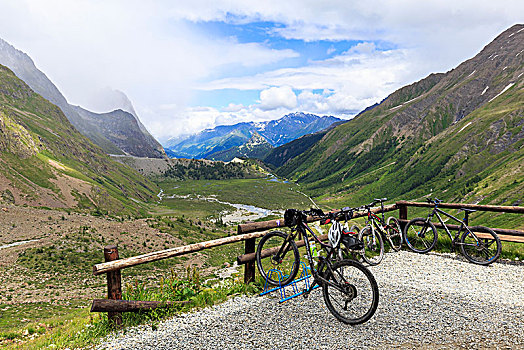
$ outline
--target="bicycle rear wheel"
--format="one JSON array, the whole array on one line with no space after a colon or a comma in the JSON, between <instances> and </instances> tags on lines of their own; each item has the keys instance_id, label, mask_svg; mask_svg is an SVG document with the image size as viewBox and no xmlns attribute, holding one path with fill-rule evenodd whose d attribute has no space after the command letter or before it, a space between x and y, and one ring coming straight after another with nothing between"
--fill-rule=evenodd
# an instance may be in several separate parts
<instances>
[{"instance_id":1,"label":"bicycle rear wheel","mask_svg":"<svg viewBox=\"0 0 524 350\"><path fill-rule=\"evenodd\" d=\"M427 223L425 218L415 218L409 221L404 230L404 241L410 250L419 253L426 253L432 250L437 242L438 236L435 226L429 220Z\"/></svg>"},{"instance_id":2,"label":"bicycle rear wheel","mask_svg":"<svg viewBox=\"0 0 524 350\"><path fill-rule=\"evenodd\" d=\"M384 245L383 240L380 234L376 232L372 227L368 225L362 229L359 233L358 239L363 243L364 247L362 254L362 257L365 262L372 266L378 265L382 261L384 253Z\"/></svg>"},{"instance_id":3,"label":"bicycle rear wheel","mask_svg":"<svg viewBox=\"0 0 524 350\"><path fill-rule=\"evenodd\" d=\"M294 280L298 272L300 263L299 251L294 241L288 242L282 253L277 260L276 255L284 243L288 235L279 231L271 231L262 237L258 245L255 256L259 272L266 281L272 285L277 286L284 286ZM268 272L272 269L279 270L281 275L277 272Z\"/></svg>"},{"instance_id":4,"label":"bicycle rear wheel","mask_svg":"<svg viewBox=\"0 0 524 350\"><path fill-rule=\"evenodd\" d=\"M323 283L323 294L324 300L329 311L339 320L344 323L353 325L363 323L369 320L374 314L378 306L379 298L379 292L377 283L370 270L360 263L353 260L343 260L334 264L332 268L333 273L326 278L336 286L332 286L327 283Z\"/></svg>"},{"instance_id":5,"label":"bicycle rear wheel","mask_svg":"<svg viewBox=\"0 0 524 350\"><path fill-rule=\"evenodd\" d=\"M387 220L388 229L387 229L389 236L391 245L393 250L398 251L400 250L402 245L403 239L402 233L398 219L394 217L389 217Z\"/></svg>"},{"instance_id":6,"label":"bicycle rear wheel","mask_svg":"<svg viewBox=\"0 0 524 350\"><path fill-rule=\"evenodd\" d=\"M478 233L474 235L467 226L466 230L461 237L460 242L460 247L463 254L470 262L481 265L488 265L494 262L499 258L501 251L501 242L497 234L489 228L485 227L481 227L482 233Z\"/></svg>"}]
</instances>

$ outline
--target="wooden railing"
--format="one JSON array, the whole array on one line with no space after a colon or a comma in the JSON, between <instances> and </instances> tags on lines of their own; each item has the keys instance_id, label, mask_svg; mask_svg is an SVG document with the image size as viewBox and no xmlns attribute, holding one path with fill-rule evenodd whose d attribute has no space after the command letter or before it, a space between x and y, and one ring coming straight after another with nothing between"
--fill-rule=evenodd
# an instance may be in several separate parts
<instances>
[{"instance_id":1,"label":"wooden railing","mask_svg":"<svg viewBox=\"0 0 524 350\"><path fill-rule=\"evenodd\" d=\"M109 319L117 325L122 323L121 312L135 311L143 309L149 309L166 305L172 305L177 302L168 303L155 301L147 302L122 300L122 286L120 270L125 268L195 252L210 248L243 241L245 241L244 254L237 257L237 262L244 265L244 283L255 281L255 257L256 239L263 236L267 230L284 226L284 219L268 221L238 224L238 235L164 250L127 258L119 259L118 250L115 245L104 247L105 262L93 266L94 275L107 274L108 299L97 299L93 301L91 312L108 312ZM508 206L493 206L451 203L440 203L439 208L453 208L457 209L464 208L487 211L514 213L524 213L524 207ZM401 201L384 207L384 212L399 210L399 218L402 226L408 221L408 207L431 207L431 204L405 201ZM501 240L507 240L524 243L524 231L493 228L496 233L500 235ZM354 212L353 218L363 217L367 215L366 211ZM371 211L376 214L382 212L381 208L376 208ZM445 225L451 229L458 229L457 225ZM319 220L309 217L308 222ZM326 240L328 235L322 235L321 239ZM302 246L304 241L298 241L297 245Z\"/></svg>"}]
</instances>

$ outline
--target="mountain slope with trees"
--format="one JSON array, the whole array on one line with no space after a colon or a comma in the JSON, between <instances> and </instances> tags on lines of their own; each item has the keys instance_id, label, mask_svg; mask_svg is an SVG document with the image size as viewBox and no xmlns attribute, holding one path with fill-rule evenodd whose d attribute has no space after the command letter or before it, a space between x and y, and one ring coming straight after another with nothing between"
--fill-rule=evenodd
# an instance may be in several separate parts
<instances>
[{"instance_id":1,"label":"mountain slope with trees","mask_svg":"<svg viewBox=\"0 0 524 350\"><path fill-rule=\"evenodd\" d=\"M315 194L333 203L348 201L357 204L375 196L417 198L434 193L450 200L513 205L521 203L524 190L523 148L524 130L524 25L515 25L501 34L478 54L447 73L432 74L426 78L396 91L378 105L330 131L309 149L277 170L278 175L299 181Z\"/></svg>"},{"instance_id":2,"label":"mountain slope with trees","mask_svg":"<svg viewBox=\"0 0 524 350\"><path fill-rule=\"evenodd\" d=\"M0 65L0 201L22 205L67 208L93 209L104 212L136 213L146 208L142 203L150 201L157 190L157 186L128 167L113 161L98 147L77 131L59 108L35 92L6 67Z\"/></svg>"}]
</instances>

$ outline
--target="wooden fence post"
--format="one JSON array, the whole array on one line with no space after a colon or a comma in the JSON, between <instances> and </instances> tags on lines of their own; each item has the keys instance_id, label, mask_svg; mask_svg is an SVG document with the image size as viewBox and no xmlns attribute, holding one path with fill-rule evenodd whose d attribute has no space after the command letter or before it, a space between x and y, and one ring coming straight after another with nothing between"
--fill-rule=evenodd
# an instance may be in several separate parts
<instances>
[{"instance_id":1,"label":"wooden fence post","mask_svg":"<svg viewBox=\"0 0 524 350\"><path fill-rule=\"evenodd\" d=\"M122 299L121 280L121 274L120 270L113 271L107 272L108 299L120 300ZM116 245L111 245L104 247L104 254L105 262L113 261L119 259L118 250ZM122 323L122 314L119 312L108 312L108 319L113 322L116 326L120 326Z\"/></svg>"},{"instance_id":2,"label":"wooden fence post","mask_svg":"<svg viewBox=\"0 0 524 350\"><path fill-rule=\"evenodd\" d=\"M244 276L244 283L249 284L247 283L254 282L255 278L255 260L254 260L245 264L244 269L245 269ZM257 238L251 238L245 241L245 254L254 253L255 253L256 239Z\"/></svg>"},{"instance_id":3,"label":"wooden fence post","mask_svg":"<svg viewBox=\"0 0 524 350\"><path fill-rule=\"evenodd\" d=\"M408 210L407 205L403 204L398 204L397 202L397 204L399 208L399 219L402 220L407 220L407 216ZM403 232L406 225L406 223L405 221L401 221L400 224L402 230Z\"/></svg>"}]
</instances>

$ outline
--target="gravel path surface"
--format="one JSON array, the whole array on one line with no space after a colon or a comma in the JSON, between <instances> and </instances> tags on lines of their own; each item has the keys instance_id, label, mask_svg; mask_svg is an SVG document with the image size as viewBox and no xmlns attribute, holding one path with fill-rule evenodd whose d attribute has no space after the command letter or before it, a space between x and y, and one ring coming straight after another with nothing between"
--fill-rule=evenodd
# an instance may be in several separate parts
<instances>
[{"instance_id":1,"label":"gravel path surface","mask_svg":"<svg viewBox=\"0 0 524 350\"><path fill-rule=\"evenodd\" d=\"M280 305L275 297L237 297L217 306L179 316L161 323L156 331L152 331L150 326L136 327L108 338L97 349L337 349L381 349L385 348L406 349L418 348L427 349L524 349L524 265L499 263L486 267L471 264L453 255L432 254L422 255L406 252L387 254L380 265L371 268L379 285L380 293L380 302L376 313L372 319L363 325L349 326L339 322L329 312L325 306L320 288L310 294L309 299L298 297Z\"/></svg>"}]
</instances>

